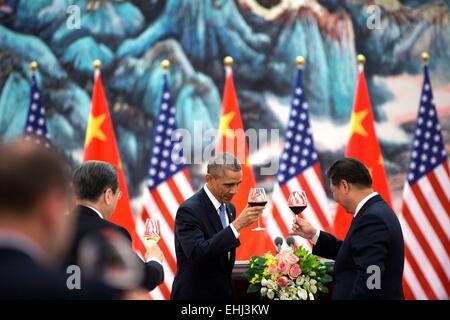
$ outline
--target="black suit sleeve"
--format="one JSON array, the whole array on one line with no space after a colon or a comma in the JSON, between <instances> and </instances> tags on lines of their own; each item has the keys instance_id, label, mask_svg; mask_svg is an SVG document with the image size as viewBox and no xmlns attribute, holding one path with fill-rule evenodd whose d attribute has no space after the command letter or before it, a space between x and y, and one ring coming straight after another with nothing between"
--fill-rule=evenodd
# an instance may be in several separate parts
<instances>
[{"instance_id":1,"label":"black suit sleeve","mask_svg":"<svg viewBox=\"0 0 450 320\"><path fill-rule=\"evenodd\" d=\"M357 274L350 297L350 299L376 299L380 292L374 285L378 282L380 285L385 269L385 263L388 254L389 236L389 231L385 223L378 217L374 215L366 215L363 220L354 231L351 240L352 253L354 261L357 266ZM373 289L368 289L370 284Z\"/></svg>"},{"instance_id":2,"label":"black suit sleeve","mask_svg":"<svg viewBox=\"0 0 450 320\"><path fill-rule=\"evenodd\" d=\"M176 235L179 240L184 253L188 258L197 262L222 254L226 253L239 246L239 241L235 236L230 226L222 230L209 239L205 239L203 228L203 224L199 217L193 213L192 209L184 206L179 208L177 214L175 224L175 229Z\"/></svg>"},{"instance_id":3,"label":"black suit sleeve","mask_svg":"<svg viewBox=\"0 0 450 320\"><path fill-rule=\"evenodd\" d=\"M343 241L336 238L332 235L324 231L320 231L319 237L316 243L313 247L312 254L320 256L329 259L335 260L338 252L341 246Z\"/></svg>"},{"instance_id":4,"label":"black suit sleeve","mask_svg":"<svg viewBox=\"0 0 450 320\"><path fill-rule=\"evenodd\" d=\"M163 282L164 278L164 273L163 266L158 262L154 261L150 261L147 263L145 263L145 274L144 274L142 286L151 291L152 290L157 286Z\"/></svg>"}]
</instances>

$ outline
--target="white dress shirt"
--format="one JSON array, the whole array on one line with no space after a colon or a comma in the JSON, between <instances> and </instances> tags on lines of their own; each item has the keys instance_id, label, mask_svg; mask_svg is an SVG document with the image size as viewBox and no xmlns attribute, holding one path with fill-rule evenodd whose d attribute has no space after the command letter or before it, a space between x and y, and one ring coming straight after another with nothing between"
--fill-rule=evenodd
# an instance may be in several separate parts
<instances>
[{"instance_id":1,"label":"white dress shirt","mask_svg":"<svg viewBox=\"0 0 450 320\"><path fill-rule=\"evenodd\" d=\"M92 210L96 213L97 213L98 216L102 219L104 219L103 215L95 208L87 205L82 205Z\"/></svg>"},{"instance_id":2,"label":"white dress shirt","mask_svg":"<svg viewBox=\"0 0 450 320\"><path fill-rule=\"evenodd\" d=\"M220 206L221 204L215 197L208 188L206 184L204 185L204 189L206 193L211 201L217 212L220 218ZM239 233L233 225L229 223L229 220L226 207L225 205L225 217L227 226L229 225L231 228L236 238L239 238Z\"/></svg>"},{"instance_id":3,"label":"white dress shirt","mask_svg":"<svg viewBox=\"0 0 450 320\"><path fill-rule=\"evenodd\" d=\"M360 201L357 206L355 210L354 217L354 219L360 210L368 200L377 195L379 194L377 192L373 192L367 196ZM320 235L320 230L318 229L316 233L310 241L311 241L313 245L315 245Z\"/></svg>"}]
</instances>

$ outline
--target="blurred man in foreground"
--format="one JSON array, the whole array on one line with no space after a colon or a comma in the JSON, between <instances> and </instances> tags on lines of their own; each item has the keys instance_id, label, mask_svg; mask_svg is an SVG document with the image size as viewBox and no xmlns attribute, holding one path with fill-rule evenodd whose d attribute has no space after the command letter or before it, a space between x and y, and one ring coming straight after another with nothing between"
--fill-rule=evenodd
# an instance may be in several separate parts
<instances>
[{"instance_id":1,"label":"blurred man in foreground","mask_svg":"<svg viewBox=\"0 0 450 320\"><path fill-rule=\"evenodd\" d=\"M0 145L0 299L110 299L117 298L116 292L109 287L99 282L80 279L80 289L70 289L69 278L70 274L55 269L67 246L72 234L73 216L68 215L73 196L70 186L70 178L67 165L56 154L45 148L32 143L19 141Z\"/></svg>"}]
</instances>

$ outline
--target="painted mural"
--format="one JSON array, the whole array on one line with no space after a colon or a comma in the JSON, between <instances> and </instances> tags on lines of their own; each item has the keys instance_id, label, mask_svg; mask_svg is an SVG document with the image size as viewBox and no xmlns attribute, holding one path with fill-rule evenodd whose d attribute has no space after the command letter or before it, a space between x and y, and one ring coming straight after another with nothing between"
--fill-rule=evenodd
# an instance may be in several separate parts
<instances>
[{"instance_id":1,"label":"painted mural","mask_svg":"<svg viewBox=\"0 0 450 320\"><path fill-rule=\"evenodd\" d=\"M263 160L279 158L289 112L290 97L295 80L296 56L305 56L304 82L306 97L309 103L313 133L322 168L327 168L331 162L343 155L347 140L357 74L356 54L363 53L367 59L365 70L384 160L396 210L399 206L419 102L422 79L420 54L426 49L430 54L430 67L435 99L448 152L450 152L450 38L449 1L383 0L166 0L0 0L0 139L8 140L22 134L28 107L31 75L28 66L33 59L39 63L38 81L46 107L48 128L53 143L66 154L74 166L81 161L93 82L92 60L102 60L102 76L130 192L134 199L139 199L146 176L152 145L151 136L155 117L158 113L162 87L161 60L168 59L172 62L169 74L172 99L176 107L177 127L193 130L195 121L201 121L204 129L218 128L224 79L223 57L229 55L234 58L233 73L245 128L280 129L281 144L263 146L251 155L256 169ZM200 187L202 182L202 167L191 166L194 188ZM258 183L270 190L276 177L256 175Z\"/></svg>"}]
</instances>

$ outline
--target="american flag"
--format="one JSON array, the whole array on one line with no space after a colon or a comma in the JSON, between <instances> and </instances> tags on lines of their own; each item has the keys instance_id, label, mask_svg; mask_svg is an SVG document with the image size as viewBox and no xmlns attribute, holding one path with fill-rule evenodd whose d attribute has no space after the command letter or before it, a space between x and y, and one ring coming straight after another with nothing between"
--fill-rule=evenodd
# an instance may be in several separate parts
<instances>
[{"instance_id":1,"label":"american flag","mask_svg":"<svg viewBox=\"0 0 450 320\"><path fill-rule=\"evenodd\" d=\"M281 156L279 171L277 178L278 182L275 186L272 195L272 215L267 219L272 220L267 222L267 228L272 239L277 236L288 236L292 223L294 215L288 206L288 199L291 191L302 190L306 193L308 200L308 207L300 214L312 224L322 230L329 231L332 224L332 220L328 213L327 204L327 199L324 188L318 156L314 146L311 127L309 122L308 105L305 99L302 84L302 69L298 68L296 82L291 102L290 115L284 141L284 149ZM310 243L303 239L296 239L307 247L310 247Z\"/></svg>"},{"instance_id":2,"label":"american flag","mask_svg":"<svg viewBox=\"0 0 450 320\"><path fill-rule=\"evenodd\" d=\"M448 164L432 92L427 66L424 65L424 79L419 110L415 129L406 182L404 188L400 219L405 240L405 259L404 278L406 298L419 299L449 299L450 295L450 262L449 255L450 245L449 241L450 219L450 177Z\"/></svg>"},{"instance_id":3,"label":"american flag","mask_svg":"<svg viewBox=\"0 0 450 320\"><path fill-rule=\"evenodd\" d=\"M25 125L24 132L24 136L26 140L30 140L34 141L38 144L43 144L47 147L50 147L50 137L47 129L46 122L45 111L42 100L40 92L36 82L36 78L34 74L32 76L32 83L30 95L30 102Z\"/></svg>"},{"instance_id":4,"label":"american flag","mask_svg":"<svg viewBox=\"0 0 450 320\"><path fill-rule=\"evenodd\" d=\"M180 143L171 139L172 133L176 130L175 119L175 114L176 110L171 101L167 77L164 73L163 93L159 112L153 136L154 145L153 143L152 155L149 166L147 187L148 191L144 193L144 203L140 218L137 222L137 228L139 236L143 238L145 221L149 217L160 220L160 234L161 238L158 243L165 256L165 260L163 264L165 273L164 283L150 293L154 299L169 299L173 280L176 272L176 259L174 243L174 223L176 212L179 206L183 201L191 196L193 192L187 167L185 163L185 159L181 153L181 147Z\"/></svg>"}]
</instances>

